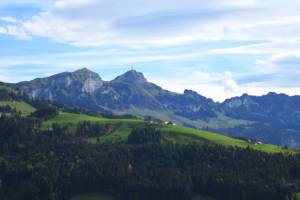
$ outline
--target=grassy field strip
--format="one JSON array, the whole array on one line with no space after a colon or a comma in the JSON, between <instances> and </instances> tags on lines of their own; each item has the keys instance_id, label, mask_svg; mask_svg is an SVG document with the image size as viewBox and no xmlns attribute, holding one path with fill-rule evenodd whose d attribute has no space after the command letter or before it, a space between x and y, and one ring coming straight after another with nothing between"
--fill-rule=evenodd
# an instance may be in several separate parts
<instances>
[{"instance_id":1,"label":"grassy field strip","mask_svg":"<svg viewBox=\"0 0 300 200\"><path fill-rule=\"evenodd\" d=\"M114 143L119 142L126 141L132 129L132 128L127 126L123 126L121 127L112 133L102 138L100 141L104 143Z\"/></svg>"},{"instance_id":2,"label":"grassy field strip","mask_svg":"<svg viewBox=\"0 0 300 200\"><path fill-rule=\"evenodd\" d=\"M247 148L248 146L253 149L262 151L270 153L293 153L293 151L281 148L281 147L273 145L265 144L260 145L250 144L246 141L237 139L222 135L200 130L178 126L162 126L161 129L163 136L165 135L167 140L177 143L204 143L221 145L228 146L234 146L243 148ZM87 138L87 141L92 142L90 143L105 142L112 143L126 141L129 134L132 128L137 125L145 122L143 120L135 119L111 119L93 116L82 114L76 114L72 113L60 112L58 116L43 123L43 129L51 129L53 123L62 124L68 124L75 125L79 123L84 121L88 121L103 124L111 124L115 126L115 131L109 135L99 138ZM182 139L185 141L177 141ZM172 135L173 134L179 134L177 135Z\"/></svg>"},{"instance_id":3,"label":"grassy field strip","mask_svg":"<svg viewBox=\"0 0 300 200\"><path fill-rule=\"evenodd\" d=\"M196 136L192 134L183 134L179 133L175 134L170 132L163 132L162 135L162 142L165 142L170 143L168 142L175 144L197 144L201 145L205 144L209 144L212 143L208 140L202 137Z\"/></svg>"},{"instance_id":4,"label":"grassy field strip","mask_svg":"<svg viewBox=\"0 0 300 200\"><path fill-rule=\"evenodd\" d=\"M85 138L86 141L92 144L101 143L111 143L109 144L115 143L122 142L126 141L132 129L133 128L129 127L123 125L113 132L107 135L100 137L93 137Z\"/></svg>"},{"instance_id":5,"label":"grassy field strip","mask_svg":"<svg viewBox=\"0 0 300 200\"><path fill-rule=\"evenodd\" d=\"M11 107L16 109L16 110L21 112L23 114L21 115L27 116L34 112L36 109L34 108L30 105L24 102L10 101L0 101L0 106L7 106L7 105Z\"/></svg>"},{"instance_id":6,"label":"grassy field strip","mask_svg":"<svg viewBox=\"0 0 300 200\"><path fill-rule=\"evenodd\" d=\"M121 123L134 124L138 124L143 122L143 120L133 119L110 119L92 116L87 115L83 114L76 114L72 113L60 112L58 116L43 123L43 128L51 128L53 123L60 124L68 124L75 125L79 123L84 121L88 121L103 124L116 124Z\"/></svg>"},{"instance_id":7,"label":"grassy field strip","mask_svg":"<svg viewBox=\"0 0 300 200\"><path fill-rule=\"evenodd\" d=\"M177 134L186 134L193 135L206 139L211 142L215 144L218 144L226 146L235 146L245 148L249 146L251 148L271 153L291 153L291 151L282 148L274 145L265 144L259 145L249 144L247 141L241 140L236 139L219 134L212 133L205 131L197 130L195 129L178 126L166 126L162 127L162 132L167 132Z\"/></svg>"}]
</instances>

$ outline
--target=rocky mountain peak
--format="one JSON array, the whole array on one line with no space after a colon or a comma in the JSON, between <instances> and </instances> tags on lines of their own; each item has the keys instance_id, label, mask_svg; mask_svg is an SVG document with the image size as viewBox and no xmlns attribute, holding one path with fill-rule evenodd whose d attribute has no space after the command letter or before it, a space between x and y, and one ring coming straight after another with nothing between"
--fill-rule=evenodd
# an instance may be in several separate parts
<instances>
[{"instance_id":1,"label":"rocky mountain peak","mask_svg":"<svg viewBox=\"0 0 300 200\"><path fill-rule=\"evenodd\" d=\"M118 76L114 81L118 81L130 83L143 83L147 82L147 80L144 75L140 72L133 70L129 70L131 71L128 71L122 75Z\"/></svg>"},{"instance_id":2,"label":"rocky mountain peak","mask_svg":"<svg viewBox=\"0 0 300 200\"><path fill-rule=\"evenodd\" d=\"M211 99L205 97L201 95L195 91L186 89L185 91L184 89L184 93L183 95L188 98L190 99L194 99L200 101L209 103L213 103L215 102Z\"/></svg>"},{"instance_id":3,"label":"rocky mountain peak","mask_svg":"<svg viewBox=\"0 0 300 200\"><path fill-rule=\"evenodd\" d=\"M101 79L99 75L96 73L86 68L82 68L82 69L77 70L71 73L74 75L79 78L85 79L90 78L97 79Z\"/></svg>"},{"instance_id":4,"label":"rocky mountain peak","mask_svg":"<svg viewBox=\"0 0 300 200\"><path fill-rule=\"evenodd\" d=\"M255 97L249 95L246 93L241 96L239 97L234 97L225 101L224 101L223 105L225 105L227 107L232 109L233 108L238 108L242 106L248 107L252 105L257 105L257 104L253 98Z\"/></svg>"},{"instance_id":5,"label":"rocky mountain peak","mask_svg":"<svg viewBox=\"0 0 300 200\"><path fill-rule=\"evenodd\" d=\"M191 96L199 96L199 94L195 91L186 89L185 91L184 89L184 95Z\"/></svg>"},{"instance_id":6,"label":"rocky mountain peak","mask_svg":"<svg viewBox=\"0 0 300 200\"><path fill-rule=\"evenodd\" d=\"M72 77L73 78L67 77L67 79L71 79L69 81L70 84L68 85L73 85L74 81L79 81L77 82L81 83L81 91L89 94L93 93L103 85L103 82L100 76L96 73L86 68L82 68L71 73Z\"/></svg>"}]
</instances>

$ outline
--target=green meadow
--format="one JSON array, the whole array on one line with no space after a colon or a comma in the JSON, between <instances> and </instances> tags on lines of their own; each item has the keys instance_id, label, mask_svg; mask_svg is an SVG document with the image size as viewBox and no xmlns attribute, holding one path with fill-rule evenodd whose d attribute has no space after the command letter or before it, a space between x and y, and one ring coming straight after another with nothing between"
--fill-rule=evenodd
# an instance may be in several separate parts
<instances>
[{"instance_id":1,"label":"green meadow","mask_svg":"<svg viewBox=\"0 0 300 200\"><path fill-rule=\"evenodd\" d=\"M200 130L178 126L168 126L164 125L159 127L162 133L162 140L166 142L170 142L178 144L198 144L221 145L231 147L250 148L261 151L271 153L293 153L293 151L282 148L278 146L267 144L251 144L244 140L237 139L222 135ZM61 124L75 125L79 123L84 121L88 121L101 124L111 124L114 128L113 132L107 135L100 137L93 137L85 138L86 141L92 143L109 143L126 142L129 134L134 127L144 124L144 121L140 119L110 119L102 117L93 116L82 114L69 113L65 112L60 112L58 116L43 123L43 129L51 129L53 124Z\"/></svg>"},{"instance_id":2,"label":"green meadow","mask_svg":"<svg viewBox=\"0 0 300 200\"><path fill-rule=\"evenodd\" d=\"M34 108L30 105L24 102L14 101L0 101L0 106L7 106L7 105L11 107L16 109L16 110L21 112L23 114L21 115L27 116L29 115L37 109Z\"/></svg>"},{"instance_id":3,"label":"green meadow","mask_svg":"<svg viewBox=\"0 0 300 200\"><path fill-rule=\"evenodd\" d=\"M250 144L246 141L222 135L200 130L178 126L163 126L161 130L164 133L184 135L195 138L200 138L204 141L217 145L231 146L243 148L247 148L248 147L253 149L271 153L289 153L292 151L288 150L287 150L275 145L265 144L258 145L252 144Z\"/></svg>"},{"instance_id":4,"label":"green meadow","mask_svg":"<svg viewBox=\"0 0 300 200\"><path fill-rule=\"evenodd\" d=\"M88 121L103 124L124 124L124 123L129 125L132 124L136 124L143 123L143 120L133 119L112 119L94 116L92 116L84 114L79 114L63 112L60 112L58 116L43 123L43 127L46 128L51 128L53 124L63 124L76 125L81 122L86 121Z\"/></svg>"}]
</instances>

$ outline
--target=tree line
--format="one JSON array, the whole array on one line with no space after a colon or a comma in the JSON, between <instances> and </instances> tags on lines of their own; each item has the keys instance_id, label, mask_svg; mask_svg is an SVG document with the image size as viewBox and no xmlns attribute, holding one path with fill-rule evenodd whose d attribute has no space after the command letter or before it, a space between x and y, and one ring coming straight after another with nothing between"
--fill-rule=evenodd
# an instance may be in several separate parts
<instances>
[{"instance_id":1,"label":"tree line","mask_svg":"<svg viewBox=\"0 0 300 200\"><path fill-rule=\"evenodd\" d=\"M54 125L52 130L42 130L40 121L33 117L24 117L17 115L0 116L0 194L1 200L66 200L74 195L92 192L102 192L114 194L122 200L151 200L155 199L162 200L190 200L193 193L210 196L220 200L264 200L268 199L277 200L293 200L295 192L299 191L300 185L300 155L269 154L249 149L229 148L221 146L201 145L179 145L160 142L162 134L158 128L146 126L133 129L126 143L110 144L91 144L82 139L86 137L102 136L111 132L111 127L107 125L97 125L87 122L80 123L76 128L75 135L69 133L69 128L65 126Z\"/></svg>"}]
</instances>

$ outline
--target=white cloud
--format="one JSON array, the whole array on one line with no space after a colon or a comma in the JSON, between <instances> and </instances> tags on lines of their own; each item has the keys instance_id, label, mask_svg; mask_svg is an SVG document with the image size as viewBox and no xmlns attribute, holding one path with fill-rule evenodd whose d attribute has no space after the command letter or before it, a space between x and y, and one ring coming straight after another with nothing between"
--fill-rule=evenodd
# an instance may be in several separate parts
<instances>
[{"instance_id":1,"label":"white cloud","mask_svg":"<svg viewBox=\"0 0 300 200\"><path fill-rule=\"evenodd\" d=\"M238 93L240 92L240 88L236 81L233 78L231 72L227 71L225 71L224 76L224 90L230 92L234 93Z\"/></svg>"},{"instance_id":2,"label":"white cloud","mask_svg":"<svg viewBox=\"0 0 300 200\"><path fill-rule=\"evenodd\" d=\"M289 74L292 76L294 75L298 75L300 72L300 51L295 51L293 52L288 52L284 53L274 54L266 59L263 60L259 59L256 62L257 64L265 66L266 70L268 70L270 72Z\"/></svg>"},{"instance_id":3,"label":"white cloud","mask_svg":"<svg viewBox=\"0 0 300 200\"><path fill-rule=\"evenodd\" d=\"M277 3L273 3L267 8L263 7L264 4L254 0L240 1L233 0L229 1L212 1L202 0L201 2L194 0L166 0L162 2L156 0L149 2L138 0L129 0L123 1L109 0L59 0L54 2L49 9L36 15L19 26L23 31L33 36L39 36L51 38L56 41L70 43L74 45L85 46L118 45L124 45L136 47L151 46L174 45L180 45L197 41L226 40L266 40L275 41L284 38L289 38L298 36L300 14L296 15L291 8L287 9L281 8L282 12L275 14ZM297 8L298 3L291 0L287 0L287 5L294 3ZM147 27L152 27L150 32Z\"/></svg>"},{"instance_id":4,"label":"white cloud","mask_svg":"<svg viewBox=\"0 0 300 200\"><path fill-rule=\"evenodd\" d=\"M20 39L30 39L31 37L21 28L17 26L11 25L7 25L9 26L1 27L0 28L0 34L11 35L9 36L14 36Z\"/></svg>"},{"instance_id":5,"label":"white cloud","mask_svg":"<svg viewBox=\"0 0 300 200\"><path fill-rule=\"evenodd\" d=\"M0 76L0 82L9 82L10 80L7 76L1 75Z\"/></svg>"},{"instance_id":6,"label":"white cloud","mask_svg":"<svg viewBox=\"0 0 300 200\"><path fill-rule=\"evenodd\" d=\"M44 1L38 0L11 0L7 1L0 1L0 6L14 5L19 4L41 4L43 3L53 1L51 0L42 0Z\"/></svg>"},{"instance_id":7,"label":"white cloud","mask_svg":"<svg viewBox=\"0 0 300 200\"><path fill-rule=\"evenodd\" d=\"M269 61L274 65L281 66L279 65L289 66L293 67L293 68L297 66L300 70L300 52L293 52L295 53L290 53L274 55L275 56L270 57Z\"/></svg>"},{"instance_id":8,"label":"white cloud","mask_svg":"<svg viewBox=\"0 0 300 200\"><path fill-rule=\"evenodd\" d=\"M192 80L192 76L188 79L170 78L163 78L149 79L153 82L158 84L163 87L171 91L174 91L182 94L184 90L188 88L193 90L206 97L211 98L216 101L221 102L229 98L242 95L242 94L246 93L250 95L264 95L270 92L283 93L290 95L300 95L300 87L289 87L271 86L273 85L265 86L255 84L251 84L239 85L237 91L229 90L225 90L222 82L218 83L213 83L207 80L202 83L195 84ZM220 74L215 74L216 76L220 76ZM235 85L236 83L232 84Z\"/></svg>"},{"instance_id":9,"label":"white cloud","mask_svg":"<svg viewBox=\"0 0 300 200\"><path fill-rule=\"evenodd\" d=\"M66 7L71 6L73 7L87 5L93 3L97 2L95 1L97 0L59 0L55 2L53 7L56 8L62 9L63 8L68 8Z\"/></svg>"},{"instance_id":10,"label":"white cloud","mask_svg":"<svg viewBox=\"0 0 300 200\"><path fill-rule=\"evenodd\" d=\"M0 17L0 21L12 23L17 23L20 21L16 19L16 18L8 16L2 16L4 17Z\"/></svg>"},{"instance_id":11,"label":"white cloud","mask_svg":"<svg viewBox=\"0 0 300 200\"><path fill-rule=\"evenodd\" d=\"M235 96L241 95L246 89L238 85L234 79L232 73L226 70L223 74L221 73L214 73L202 71L194 71L193 73L189 73L185 72L181 73L180 77L176 77L168 78L167 77L159 78L160 77L150 79L150 81L156 83L166 89L180 93L182 93L186 89L191 89L206 97L214 99L215 101L219 101L221 102L228 98Z\"/></svg>"}]
</instances>

